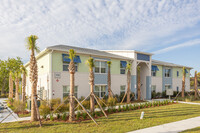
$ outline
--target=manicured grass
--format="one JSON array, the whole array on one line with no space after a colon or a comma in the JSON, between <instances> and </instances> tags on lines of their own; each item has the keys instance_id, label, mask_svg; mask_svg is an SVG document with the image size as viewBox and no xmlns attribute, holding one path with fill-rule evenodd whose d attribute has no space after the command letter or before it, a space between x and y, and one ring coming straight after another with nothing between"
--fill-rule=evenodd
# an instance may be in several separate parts
<instances>
[{"instance_id":1,"label":"manicured grass","mask_svg":"<svg viewBox=\"0 0 200 133\"><path fill-rule=\"evenodd\" d=\"M200 101L191 101L195 103L200 103Z\"/></svg>"},{"instance_id":2,"label":"manicured grass","mask_svg":"<svg viewBox=\"0 0 200 133\"><path fill-rule=\"evenodd\" d=\"M186 130L180 133L200 133L200 127L198 127L193 129L187 130Z\"/></svg>"},{"instance_id":3,"label":"manicured grass","mask_svg":"<svg viewBox=\"0 0 200 133\"><path fill-rule=\"evenodd\" d=\"M43 122L43 127L39 128L38 124L40 123L36 122L32 123L26 122L22 122L8 123L0 124L0 132L21 132L19 133L25 132L34 133L45 132L49 133L54 132L95 132L101 133L110 132L118 132L122 133L149 127L159 125L166 123L177 121L189 118L195 117L200 115L200 106L198 105L180 104L174 104L170 105L157 107L154 107L143 109L117 113L109 115L109 118L107 119L104 117L97 119L97 121L99 125L97 126L91 121L86 121L78 123L74 123L58 122L53 121ZM146 112L145 113L143 121L139 119L142 111Z\"/></svg>"},{"instance_id":4,"label":"manicured grass","mask_svg":"<svg viewBox=\"0 0 200 133\"><path fill-rule=\"evenodd\" d=\"M17 116L21 118L22 117L27 117L31 116L31 113L27 113L29 114L20 114Z\"/></svg>"}]
</instances>

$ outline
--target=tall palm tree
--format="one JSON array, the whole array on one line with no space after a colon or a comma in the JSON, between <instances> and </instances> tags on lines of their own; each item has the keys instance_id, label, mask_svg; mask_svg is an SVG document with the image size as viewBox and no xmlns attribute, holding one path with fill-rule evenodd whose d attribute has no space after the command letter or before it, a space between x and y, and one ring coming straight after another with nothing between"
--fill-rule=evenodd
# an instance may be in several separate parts
<instances>
[{"instance_id":1,"label":"tall palm tree","mask_svg":"<svg viewBox=\"0 0 200 133\"><path fill-rule=\"evenodd\" d=\"M194 81L194 85L195 95L195 99L197 99L197 81L198 83L197 78L197 71L195 71Z\"/></svg>"},{"instance_id":2,"label":"tall palm tree","mask_svg":"<svg viewBox=\"0 0 200 133\"><path fill-rule=\"evenodd\" d=\"M15 73L15 78L14 76L15 80L15 89L16 87L15 92L15 100L18 101L19 101L19 84L20 74L21 76L20 70L17 70Z\"/></svg>"},{"instance_id":3,"label":"tall palm tree","mask_svg":"<svg viewBox=\"0 0 200 133\"><path fill-rule=\"evenodd\" d=\"M141 98L141 86L140 73L140 66L138 66L137 69L137 82L138 96L138 100L142 99Z\"/></svg>"},{"instance_id":4,"label":"tall palm tree","mask_svg":"<svg viewBox=\"0 0 200 133\"><path fill-rule=\"evenodd\" d=\"M131 90L130 92L131 78L131 70L132 66L130 60L127 64L126 68L127 70L127 103L130 103L130 96Z\"/></svg>"},{"instance_id":5,"label":"tall palm tree","mask_svg":"<svg viewBox=\"0 0 200 133\"><path fill-rule=\"evenodd\" d=\"M74 97L73 99L74 93L74 85L75 79L74 81L75 68L74 59L76 55L75 56L75 51L72 49L70 49L69 52L69 57L70 61L69 68L68 67L70 74L70 99L69 114L69 120L70 122L74 121L75 116L74 111Z\"/></svg>"},{"instance_id":6,"label":"tall palm tree","mask_svg":"<svg viewBox=\"0 0 200 133\"><path fill-rule=\"evenodd\" d=\"M89 72L90 70L89 75L89 80L91 93L90 98L90 111L93 112L94 112L94 95L93 97L94 91L94 75L93 68L95 67L94 63L94 59L90 57L87 61L87 63L89 67Z\"/></svg>"},{"instance_id":7,"label":"tall palm tree","mask_svg":"<svg viewBox=\"0 0 200 133\"><path fill-rule=\"evenodd\" d=\"M182 84L182 98L184 98L185 86L185 82L186 72L185 67L183 67L183 71Z\"/></svg>"},{"instance_id":8,"label":"tall palm tree","mask_svg":"<svg viewBox=\"0 0 200 133\"><path fill-rule=\"evenodd\" d=\"M108 69L108 78L107 76L108 79L107 80L108 84L107 82L108 86L108 96L109 98L113 97L111 87L111 72L110 71L112 62L111 61L107 61Z\"/></svg>"},{"instance_id":9,"label":"tall palm tree","mask_svg":"<svg viewBox=\"0 0 200 133\"><path fill-rule=\"evenodd\" d=\"M13 80L12 76L13 74L10 70L9 79L9 98L13 98Z\"/></svg>"},{"instance_id":10,"label":"tall palm tree","mask_svg":"<svg viewBox=\"0 0 200 133\"><path fill-rule=\"evenodd\" d=\"M38 120L37 115L35 103L34 97L36 96L37 92L36 93L37 89L38 75L38 71L37 62L35 56L35 52L39 53L40 50L39 49L36 44L36 40L39 38L35 35L32 35L27 38L27 42L26 46L29 51L31 51L30 62L30 73L29 73L32 90L31 99L31 121L36 121Z\"/></svg>"},{"instance_id":11,"label":"tall palm tree","mask_svg":"<svg viewBox=\"0 0 200 133\"><path fill-rule=\"evenodd\" d=\"M22 102L25 102L25 98L26 92L25 94L26 81L26 77L27 73L26 69L22 64L21 69L21 71L23 76L22 77Z\"/></svg>"}]
</instances>

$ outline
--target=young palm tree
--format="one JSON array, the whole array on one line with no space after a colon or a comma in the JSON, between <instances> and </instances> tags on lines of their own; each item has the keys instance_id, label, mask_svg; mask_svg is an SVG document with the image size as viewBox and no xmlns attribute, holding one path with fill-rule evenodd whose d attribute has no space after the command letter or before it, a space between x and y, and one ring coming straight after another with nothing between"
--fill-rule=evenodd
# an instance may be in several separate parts
<instances>
[{"instance_id":1,"label":"young palm tree","mask_svg":"<svg viewBox=\"0 0 200 133\"><path fill-rule=\"evenodd\" d=\"M183 68L183 72L182 85L182 98L184 98L185 86L185 81L186 71L184 66Z\"/></svg>"},{"instance_id":2,"label":"young palm tree","mask_svg":"<svg viewBox=\"0 0 200 133\"><path fill-rule=\"evenodd\" d=\"M69 114L69 120L70 122L74 121L75 116L74 111L74 97L73 99L74 93L74 85L75 79L74 81L75 67L74 61L75 55L75 51L72 49L70 49L69 52L69 57L70 61L69 68L68 67L70 74L70 99Z\"/></svg>"},{"instance_id":3,"label":"young palm tree","mask_svg":"<svg viewBox=\"0 0 200 133\"><path fill-rule=\"evenodd\" d=\"M12 72L10 72L9 77L9 98L13 98L13 81L12 74L13 76Z\"/></svg>"},{"instance_id":4,"label":"young palm tree","mask_svg":"<svg viewBox=\"0 0 200 133\"><path fill-rule=\"evenodd\" d=\"M19 84L20 74L21 76L20 70L19 70L15 72L15 89L16 87L15 92L15 100L18 101L19 101Z\"/></svg>"},{"instance_id":5,"label":"young palm tree","mask_svg":"<svg viewBox=\"0 0 200 133\"><path fill-rule=\"evenodd\" d=\"M130 60L127 64L126 68L127 70L127 103L130 103L130 95L131 91L130 91L131 77L131 70L132 66Z\"/></svg>"},{"instance_id":6,"label":"young palm tree","mask_svg":"<svg viewBox=\"0 0 200 133\"><path fill-rule=\"evenodd\" d=\"M87 65L88 63L90 73L89 74L89 80L91 92L90 99L90 111L93 112L94 112L94 95L93 97L94 91L94 75L93 68L95 67L94 63L94 59L90 57L87 61Z\"/></svg>"},{"instance_id":7,"label":"young palm tree","mask_svg":"<svg viewBox=\"0 0 200 133\"><path fill-rule=\"evenodd\" d=\"M194 83L195 95L195 99L197 99L197 71L195 71L195 76Z\"/></svg>"},{"instance_id":8,"label":"young palm tree","mask_svg":"<svg viewBox=\"0 0 200 133\"><path fill-rule=\"evenodd\" d=\"M30 62L30 73L29 73L32 90L31 99L31 121L36 121L38 120L37 115L35 103L34 97L37 95L37 89L38 75L38 71L37 62L35 56L35 50L38 53L40 51L36 44L36 40L39 38L35 35L32 35L27 38L27 42L26 46L29 51L31 51Z\"/></svg>"},{"instance_id":9,"label":"young palm tree","mask_svg":"<svg viewBox=\"0 0 200 133\"><path fill-rule=\"evenodd\" d=\"M111 87L111 72L110 71L112 62L111 61L107 61L108 69L108 78L107 76L108 79L107 80L108 84L107 82L108 86L108 96L109 98L113 97Z\"/></svg>"},{"instance_id":10,"label":"young palm tree","mask_svg":"<svg viewBox=\"0 0 200 133\"><path fill-rule=\"evenodd\" d=\"M26 77L27 73L26 69L22 64L21 69L21 71L23 76L22 77L22 102L25 102L25 98L26 92L25 94L26 81Z\"/></svg>"},{"instance_id":11,"label":"young palm tree","mask_svg":"<svg viewBox=\"0 0 200 133\"><path fill-rule=\"evenodd\" d=\"M137 82L138 96L138 100L142 99L141 98L141 87L140 74L140 66L138 66L137 69Z\"/></svg>"}]
</instances>

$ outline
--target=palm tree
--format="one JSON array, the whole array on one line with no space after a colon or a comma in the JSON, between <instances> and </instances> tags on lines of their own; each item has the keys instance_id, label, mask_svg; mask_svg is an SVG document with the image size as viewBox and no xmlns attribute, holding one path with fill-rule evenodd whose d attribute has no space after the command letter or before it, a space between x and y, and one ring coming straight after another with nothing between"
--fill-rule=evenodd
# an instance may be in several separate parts
<instances>
[{"instance_id":1,"label":"palm tree","mask_svg":"<svg viewBox=\"0 0 200 133\"><path fill-rule=\"evenodd\" d=\"M70 122L74 121L75 114L74 113L74 97L73 99L74 93L74 85L75 79L74 81L75 68L74 59L76 55L75 56L75 51L72 49L70 49L69 52L69 57L70 61L69 68L68 67L70 74L70 99L69 114L69 120Z\"/></svg>"},{"instance_id":2,"label":"palm tree","mask_svg":"<svg viewBox=\"0 0 200 133\"><path fill-rule=\"evenodd\" d=\"M35 103L34 97L36 96L37 92L36 93L37 89L38 75L38 71L37 62L35 56L35 50L38 53L40 51L36 44L36 40L39 38L35 35L32 35L27 38L27 42L26 46L29 51L31 51L30 62L30 73L29 73L32 90L31 99L31 121L36 121L38 120L37 115Z\"/></svg>"},{"instance_id":3,"label":"palm tree","mask_svg":"<svg viewBox=\"0 0 200 133\"><path fill-rule=\"evenodd\" d=\"M12 76L13 74L10 70L9 79L9 98L13 98L13 80Z\"/></svg>"},{"instance_id":4,"label":"palm tree","mask_svg":"<svg viewBox=\"0 0 200 133\"><path fill-rule=\"evenodd\" d=\"M21 71L23 75L22 78L22 102L25 102L25 98L26 92L25 94L26 81L26 77L27 73L26 69L22 64L21 69Z\"/></svg>"},{"instance_id":5,"label":"palm tree","mask_svg":"<svg viewBox=\"0 0 200 133\"><path fill-rule=\"evenodd\" d=\"M197 99L197 71L195 71L194 83L195 95L195 99Z\"/></svg>"},{"instance_id":6,"label":"palm tree","mask_svg":"<svg viewBox=\"0 0 200 133\"><path fill-rule=\"evenodd\" d=\"M15 100L18 101L19 101L19 84L20 74L21 76L20 70L17 70L15 73L15 78L14 76L15 82L15 89L16 87L15 94Z\"/></svg>"},{"instance_id":7,"label":"palm tree","mask_svg":"<svg viewBox=\"0 0 200 133\"><path fill-rule=\"evenodd\" d=\"M185 81L186 71L184 66L183 68L183 72L182 85L182 98L184 98L185 86Z\"/></svg>"},{"instance_id":8,"label":"palm tree","mask_svg":"<svg viewBox=\"0 0 200 133\"><path fill-rule=\"evenodd\" d=\"M94 75L93 68L95 67L94 63L94 59L90 57L87 61L87 65L88 63L90 73L89 74L89 80L91 93L90 96L90 111L93 112L94 112L94 95L93 97L94 91Z\"/></svg>"},{"instance_id":9,"label":"palm tree","mask_svg":"<svg viewBox=\"0 0 200 133\"><path fill-rule=\"evenodd\" d=\"M140 66L138 66L137 69L137 82L138 96L138 100L142 99L141 98L141 88L140 75Z\"/></svg>"},{"instance_id":10,"label":"palm tree","mask_svg":"<svg viewBox=\"0 0 200 133\"><path fill-rule=\"evenodd\" d=\"M113 97L111 87L111 74L110 70L112 62L111 61L107 61L108 69L108 76L107 83L108 81L107 85L108 83L108 96L109 98Z\"/></svg>"},{"instance_id":11,"label":"palm tree","mask_svg":"<svg viewBox=\"0 0 200 133\"><path fill-rule=\"evenodd\" d=\"M127 70L127 103L130 103L130 95L131 91L130 91L131 77L131 70L132 66L130 60L127 64L126 68Z\"/></svg>"}]
</instances>

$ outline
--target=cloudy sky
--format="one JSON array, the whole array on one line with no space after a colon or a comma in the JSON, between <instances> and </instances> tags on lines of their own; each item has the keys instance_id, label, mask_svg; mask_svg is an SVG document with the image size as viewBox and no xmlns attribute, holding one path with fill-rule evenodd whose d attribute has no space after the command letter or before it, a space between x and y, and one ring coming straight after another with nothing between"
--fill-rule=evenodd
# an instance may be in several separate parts
<instances>
[{"instance_id":1,"label":"cloudy sky","mask_svg":"<svg viewBox=\"0 0 200 133\"><path fill-rule=\"evenodd\" d=\"M112 49L136 50L154 53L153 59L155 59L194 67L194 70L200 71L200 0L114 0L33 0L0 0L0 59L5 59L18 56L22 57L25 63L29 58L29 54L25 48L25 38L32 34L36 34L39 38L37 43L41 50L48 46L62 44L105 50Z\"/></svg>"}]
</instances>

